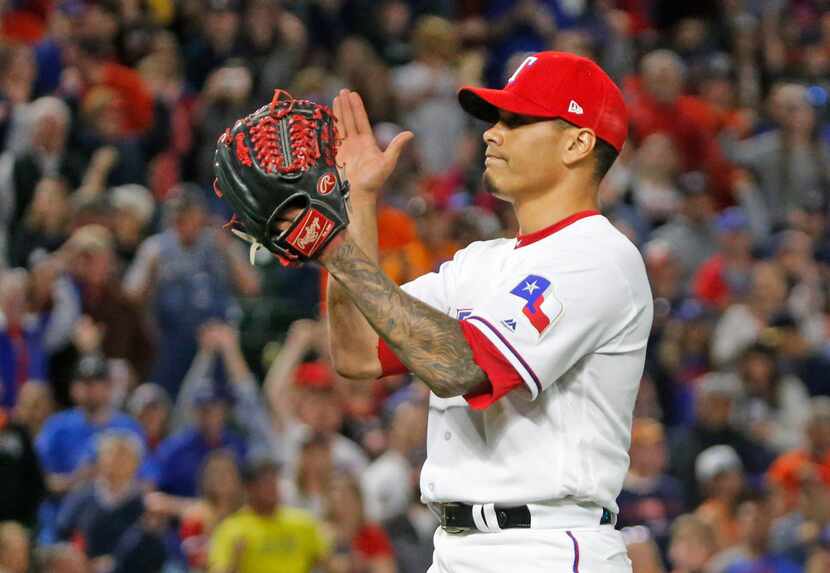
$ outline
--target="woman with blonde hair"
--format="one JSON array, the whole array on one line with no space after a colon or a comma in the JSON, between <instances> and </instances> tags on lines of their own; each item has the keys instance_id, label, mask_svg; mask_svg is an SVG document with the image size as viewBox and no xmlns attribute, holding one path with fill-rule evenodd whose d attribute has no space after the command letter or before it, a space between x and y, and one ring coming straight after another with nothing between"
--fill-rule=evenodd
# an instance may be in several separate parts
<instances>
[{"instance_id":1,"label":"woman with blonde hair","mask_svg":"<svg viewBox=\"0 0 830 573\"><path fill-rule=\"evenodd\" d=\"M207 570L208 543L215 528L221 521L238 510L244 504L244 490L240 471L234 453L228 450L221 449L213 452L206 458L200 473L200 497L196 499L177 497L158 492L149 493L145 500L145 504L151 511L179 517L180 521L179 535L183 552L187 559L189 570L194 571Z\"/></svg>"}]
</instances>

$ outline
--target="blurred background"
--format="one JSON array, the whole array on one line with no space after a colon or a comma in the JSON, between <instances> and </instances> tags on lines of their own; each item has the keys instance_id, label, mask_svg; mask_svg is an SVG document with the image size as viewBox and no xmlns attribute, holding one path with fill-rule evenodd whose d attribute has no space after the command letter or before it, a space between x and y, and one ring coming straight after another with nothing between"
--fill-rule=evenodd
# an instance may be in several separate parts
<instances>
[{"instance_id":1,"label":"blurred background","mask_svg":"<svg viewBox=\"0 0 830 573\"><path fill-rule=\"evenodd\" d=\"M399 284L430 271L471 241L516 235L511 209L480 190L484 125L462 114L454 95L461 84L501 86L528 52L556 48L597 60L622 87L631 113L630 139L602 186L603 213L643 251L655 299L655 320L632 433L631 466L620 500L620 522L636 572L830 572L830 104L830 4L825 0L166 0L1 0L0 13L0 571L61 573L147 571L422 573L430 563L435 519L419 502L418 473L425 456L426 388L405 376L346 383L331 370L323 321L325 279L315 266L288 270L262 252L251 267L244 246L221 228L230 214L211 189L213 147L224 128L270 99L275 87L326 103L344 86L361 92L382 147L403 128L417 134L383 192L379 214L382 268Z\"/></svg>"}]
</instances>

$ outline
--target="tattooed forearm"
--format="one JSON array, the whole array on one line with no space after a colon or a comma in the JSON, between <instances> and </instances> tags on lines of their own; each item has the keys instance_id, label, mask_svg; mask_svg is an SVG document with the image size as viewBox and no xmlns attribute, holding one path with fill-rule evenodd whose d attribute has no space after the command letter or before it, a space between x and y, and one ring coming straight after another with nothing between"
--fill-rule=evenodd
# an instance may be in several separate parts
<instances>
[{"instance_id":1,"label":"tattooed forearm","mask_svg":"<svg viewBox=\"0 0 830 573\"><path fill-rule=\"evenodd\" d=\"M464 394L487 382L486 375L473 360L473 354L462 332L459 322L407 294L390 280L375 263L370 260L348 236L346 240L326 253L321 262L344 289L371 325L395 352L402 362L440 397L450 397Z\"/></svg>"}]
</instances>

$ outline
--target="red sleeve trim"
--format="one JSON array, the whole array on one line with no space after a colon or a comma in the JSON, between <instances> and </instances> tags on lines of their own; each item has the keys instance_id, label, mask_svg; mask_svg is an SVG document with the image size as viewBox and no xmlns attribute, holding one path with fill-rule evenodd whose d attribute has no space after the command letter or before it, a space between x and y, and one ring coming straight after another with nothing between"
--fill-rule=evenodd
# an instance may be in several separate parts
<instances>
[{"instance_id":1,"label":"red sleeve trim","mask_svg":"<svg viewBox=\"0 0 830 573\"><path fill-rule=\"evenodd\" d=\"M403 364L397 356L382 338L379 338L377 353L378 359L380 363L382 371L381 377L400 374L404 374L409 372L408 368Z\"/></svg>"},{"instance_id":2,"label":"red sleeve trim","mask_svg":"<svg viewBox=\"0 0 830 573\"><path fill-rule=\"evenodd\" d=\"M489 384L464 396L471 408L475 410L481 410L485 409L515 388L524 386L524 381L511 364L480 330L466 321L460 321L462 331L473 352L474 361L488 376Z\"/></svg>"}]
</instances>

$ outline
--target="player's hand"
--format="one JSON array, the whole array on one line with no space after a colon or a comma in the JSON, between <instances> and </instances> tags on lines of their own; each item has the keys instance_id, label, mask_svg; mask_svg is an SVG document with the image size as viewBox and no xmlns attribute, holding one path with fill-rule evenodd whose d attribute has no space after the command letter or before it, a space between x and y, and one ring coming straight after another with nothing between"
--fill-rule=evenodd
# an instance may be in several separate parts
<instances>
[{"instance_id":1,"label":"player's hand","mask_svg":"<svg viewBox=\"0 0 830 573\"><path fill-rule=\"evenodd\" d=\"M383 152L379 148L361 98L357 93L343 89L334 100L333 109L341 139L336 157L337 163L345 172L345 176L351 185L350 196L353 204L376 200L376 194L393 171L400 155L406 144L415 136L409 131L400 132Z\"/></svg>"}]
</instances>

